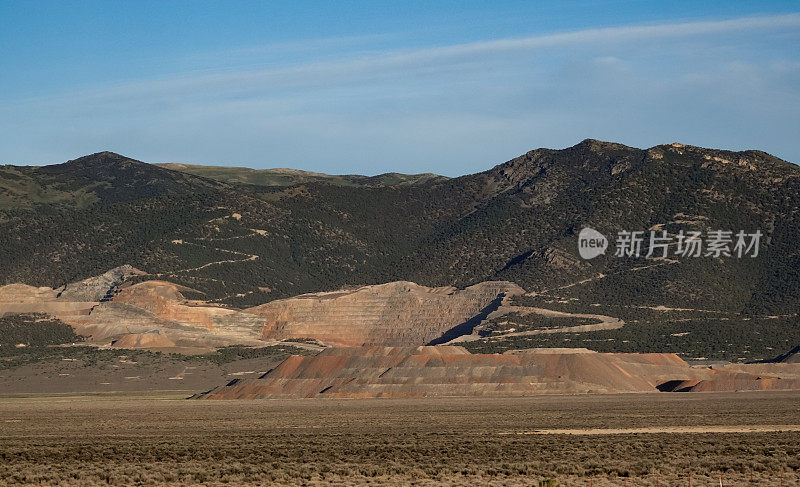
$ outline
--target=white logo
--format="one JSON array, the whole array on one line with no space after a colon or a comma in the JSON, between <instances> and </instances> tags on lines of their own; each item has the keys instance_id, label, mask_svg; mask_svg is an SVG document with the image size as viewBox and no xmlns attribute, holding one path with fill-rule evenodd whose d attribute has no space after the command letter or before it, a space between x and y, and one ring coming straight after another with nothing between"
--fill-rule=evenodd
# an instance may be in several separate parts
<instances>
[{"instance_id":1,"label":"white logo","mask_svg":"<svg viewBox=\"0 0 800 487\"><path fill-rule=\"evenodd\" d=\"M651 229L649 233L644 231L618 231L616 239L616 247L615 256L626 258L653 258L686 257L710 257L714 258L731 257L741 258L746 257L756 258L759 254L759 245L763 234L759 229L752 233L748 233L742 230L736 233L732 231L714 230L706 232L705 236L699 231L687 231L681 230L673 236L664 230L656 231ZM584 256L581 243L581 256ZM583 239L583 230L580 235Z\"/></svg>"},{"instance_id":2,"label":"white logo","mask_svg":"<svg viewBox=\"0 0 800 487\"><path fill-rule=\"evenodd\" d=\"M605 252L608 247L608 240L603 234L591 228L587 227L580 231L578 239L578 248L580 256L584 259L587 260L594 258L605 253Z\"/></svg>"}]
</instances>

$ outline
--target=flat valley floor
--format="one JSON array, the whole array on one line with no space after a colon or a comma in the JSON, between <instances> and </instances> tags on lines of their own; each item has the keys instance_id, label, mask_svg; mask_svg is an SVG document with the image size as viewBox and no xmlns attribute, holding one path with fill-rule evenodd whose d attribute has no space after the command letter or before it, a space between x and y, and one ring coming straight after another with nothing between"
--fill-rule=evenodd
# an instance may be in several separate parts
<instances>
[{"instance_id":1,"label":"flat valley floor","mask_svg":"<svg viewBox=\"0 0 800 487\"><path fill-rule=\"evenodd\" d=\"M105 395L0 397L0 485L197 485L537 485L541 479L555 478L564 486L686 486L718 486L721 475L724 486L765 485L800 486L800 392L715 393L545 396L518 398L487 398L217 401L186 400L184 395L166 393Z\"/></svg>"}]
</instances>

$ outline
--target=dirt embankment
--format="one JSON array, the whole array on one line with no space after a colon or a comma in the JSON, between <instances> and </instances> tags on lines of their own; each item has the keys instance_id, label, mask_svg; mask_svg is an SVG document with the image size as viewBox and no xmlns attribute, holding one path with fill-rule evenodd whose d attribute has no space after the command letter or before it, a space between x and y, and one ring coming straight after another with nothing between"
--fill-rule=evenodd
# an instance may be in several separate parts
<instances>
[{"instance_id":1,"label":"dirt embankment","mask_svg":"<svg viewBox=\"0 0 800 487\"><path fill-rule=\"evenodd\" d=\"M448 333L458 334L460 329L467 333L497 306L501 297L524 293L523 289L510 282L483 282L462 290L449 287L431 288L408 282L394 282L386 284L362 287L351 291L310 294L272 302L246 310L263 319L262 339L280 339L302 337L314 338L325 343L346 346L378 345L383 346L406 346L427 344Z\"/></svg>"},{"instance_id":2,"label":"dirt embankment","mask_svg":"<svg viewBox=\"0 0 800 487\"><path fill-rule=\"evenodd\" d=\"M422 347L372 347L330 348L315 356L293 356L260 378L235 381L197 397L217 399L298 398L309 397L426 397L449 396L520 396L536 394L650 392L680 390L717 390L726 391L755 388L759 390L800 389L800 366L786 365L770 374L763 367L750 371L744 365L716 368L692 367L674 354L609 354L586 351L568 351L540 349L509 354L470 354L463 347L453 346ZM671 385L691 382L693 388L680 387L675 390ZM716 388L697 388L697 384L715 384Z\"/></svg>"}]
</instances>

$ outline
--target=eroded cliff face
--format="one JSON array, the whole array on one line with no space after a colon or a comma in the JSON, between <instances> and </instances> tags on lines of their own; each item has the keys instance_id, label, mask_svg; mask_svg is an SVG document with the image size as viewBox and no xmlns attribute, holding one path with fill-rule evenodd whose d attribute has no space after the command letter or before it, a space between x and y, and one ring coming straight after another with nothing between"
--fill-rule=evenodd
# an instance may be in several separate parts
<instances>
[{"instance_id":1,"label":"eroded cliff face","mask_svg":"<svg viewBox=\"0 0 800 487\"><path fill-rule=\"evenodd\" d=\"M119 267L112 269L99 276L91 277L82 281L68 284L59 292L58 297L61 301L85 302L98 301L109 299L113 297L113 293L128 279L135 276L147 275L146 273L129 265L124 265Z\"/></svg>"},{"instance_id":2,"label":"eroded cliff face","mask_svg":"<svg viewBox=\"0 0 800 487\"><path fill-rule=\"evenodd\" d=\"M94 343L105 344L128 335L140 335L158 332L159 342L127 338L117 342L118 346L130 343L137 347L152 346L213 347L237 344L258 345L287 339L312 338L327 345L377 345L410 346L423 345L447 335L467 333L501 303L503 297L525 292L520 286L507 282L484 282L462 290L448 287L430 288L407 282L396 282L343 291L305 295L273 302L246 310L229 309L208 302L186 299L184 294L188 289L173 283L157 280L129 284L126 278L145 274L127 265L96 277L68 285L61 289L40 288L17 284L0 287L0 313L45 313L59 318Z\"/></svg>"},{"instance_id":3,"label":"eroded cliff face","mask_svg":"<svg viewBox=\"0 0 800 487\"><path fill-rule=\"evenodd\" d=\"M403 346L428 344L458 327L452 334L469 334L475 325L498 306L504 296L524 293L523 289L511 282L498 281L480 283L461 290L450 287L431 288L408 282L398 282L362 287L349 291L310 294L271 302L245 311L263 319L261 337L267 340L277 340L289 338L313 338L324 343L345 346L379 345L386 346Z\"/></svg>"},{"instance_id":4,"label":"eroded cliff face","mask_svg":"<svg viewBox=\"0 0 800 487\"><path fill-rule=\"evenodd\" d=\"M743 389L800 389L800 365L781 364L777 369L759 366L752 369L744 365L716 368L692 367L674 354L608 354L579 349L533 349L513 354L471 354L459 346L429 346L425 347L370 347L330 348L315 356L293 356L259 378L236 380L195 397L210 399L300 398L323 397L341 398L378 397L493 396L515 396L541 394L647 392L668 391L729 391Z\"/></svg>"}]
</instances>

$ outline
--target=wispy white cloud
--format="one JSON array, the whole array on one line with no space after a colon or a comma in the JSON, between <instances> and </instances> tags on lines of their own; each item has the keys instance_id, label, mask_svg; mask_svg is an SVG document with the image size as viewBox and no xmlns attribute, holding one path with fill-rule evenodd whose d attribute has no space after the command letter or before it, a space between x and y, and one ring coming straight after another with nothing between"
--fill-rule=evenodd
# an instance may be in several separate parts
<instances>
[{"instance_id":1,"label":"wispy white cloud","mask_svg":"<svg viewBox=\"0 0 800 487\"><path fill-rule=\"evenodd\" d=\"M800 27L800 12L784 15L751 17L723 20L600 28L512 39L503 39L424 48L407 51L393 50L333 61L314 62L259 69L241 69L229 68L216 72L193 72L117 84L66 95L71 101L77 97L91 101L132 100L170 98L201 94L205 96L243 94L250 92L266 93L272 90L291 89L295 90L316 86L328 86L360 80L395 76L399 71L406 75L423 74L431 70L444 71L472 61L508 52L544 50L568 46L594 46L697 36L707 36L730 32L744 33L762 30L776 30ZM349 38L316 40L310 43L351 42L364 39ZM269 46L257 46L253 50L267 50ZM233 53L239 55L248 48L242 48ZM53 101L53 97L45 97L48 102ZM280 49L282 44L278 44L272 48Z\"/></svg>"},{"instance_id":2,"label":"wispy white cloud","mask_svg":"<svg viewBox=\"0 0 800 487\"><path fill-rule=\"evenodd\" d=\"M727 20L689 22L647 25L622 26L592 29L514 39L509 39L470 43L418 51L410 55L424 57L447 55L446 56L550 47L579 44L587 44L617 42L717 34L727 32L740 32L758 30L800 27L800 13L772 16L747 17Z\"/></svg>"}]
</instances>

